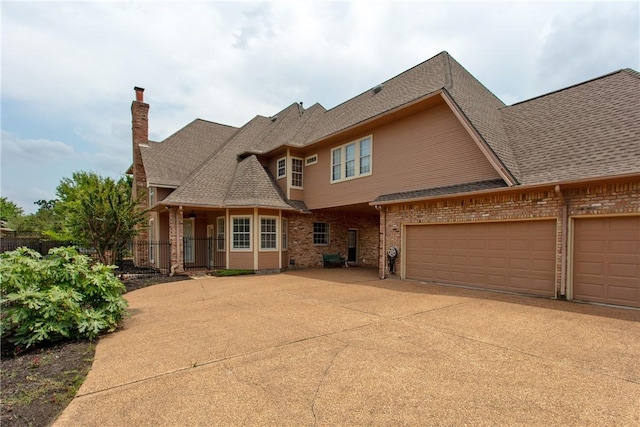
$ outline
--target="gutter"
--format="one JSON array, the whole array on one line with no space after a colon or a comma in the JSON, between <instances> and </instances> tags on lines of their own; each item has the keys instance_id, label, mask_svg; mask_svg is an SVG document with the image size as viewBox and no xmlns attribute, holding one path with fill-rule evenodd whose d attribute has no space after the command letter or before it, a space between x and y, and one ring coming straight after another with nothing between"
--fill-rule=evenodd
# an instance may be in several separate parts
<instances>
[{"instance_id":1,"label":"gutter","mask_svg":"<svg viewBox=\"0 0 640 427\"><path fill-rule=\"evenodd\" d=\"M560 185L556 185L554 188L555 193L557 194L562 204L561 221L561 279L560 277L561 285L560 294L561 298L566 298L566 275L567 253L568 216L568 209L566 201L561 190Z\"/></svg>"}]
</instances>

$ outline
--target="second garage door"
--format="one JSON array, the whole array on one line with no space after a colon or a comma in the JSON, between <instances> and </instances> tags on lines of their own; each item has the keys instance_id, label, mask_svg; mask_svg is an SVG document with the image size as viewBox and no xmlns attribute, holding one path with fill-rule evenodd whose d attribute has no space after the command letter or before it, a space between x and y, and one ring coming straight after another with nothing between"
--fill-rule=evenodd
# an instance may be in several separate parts
<instances>
[{"instance_id":1,"label":"second garage door","mask_svg":"<svg viewBox=\"0 0 640 427\"><path fill-rule=\"evenodd\" d=\"M627 217L579 218L574 221L573 299L579 300L636 307L640 307L640 216L631 216Z\"/></svg>"},{"instance_id":2,"label":"second garage door","mask_svg":"<svg viewBox=\"0 0 640 427\"><path fill-rule=\"evenodd\" d=\"M426 281L457 284L493 289L547 296L555 296L556 220L529 221L456 224L412 225L406 227L406 278Z\"/></svg>"}]
</instances>

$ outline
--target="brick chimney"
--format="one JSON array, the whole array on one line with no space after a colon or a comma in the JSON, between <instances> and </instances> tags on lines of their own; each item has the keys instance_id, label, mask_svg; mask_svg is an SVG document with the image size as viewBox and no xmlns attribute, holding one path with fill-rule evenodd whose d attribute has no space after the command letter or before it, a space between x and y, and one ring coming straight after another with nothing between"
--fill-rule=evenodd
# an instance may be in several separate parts
<instances>
[{"instance_id":1,"label":"brick chimney","mask_svg":"<svg viewBox=\"0 0 640 427\"><path fill-rule=\"evenodd\" d=\"M147 186L146 174L142 160L140 145L144 145L148 144L148 119L149 105L145 103L143 95L145 89L138 87L134 87L136 98L131 104L132 122L133 162L133 187L132 191L134 200L139 199L143 208L148 207Z\"/></svg>"}]
</instances>

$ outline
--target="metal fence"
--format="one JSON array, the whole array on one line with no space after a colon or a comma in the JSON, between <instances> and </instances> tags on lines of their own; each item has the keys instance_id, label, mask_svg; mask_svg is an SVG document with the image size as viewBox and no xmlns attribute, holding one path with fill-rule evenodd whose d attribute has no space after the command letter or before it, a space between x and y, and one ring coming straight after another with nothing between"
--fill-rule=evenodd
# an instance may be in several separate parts
<instances>
[{"instance_id":1,"label":"metal fence","mask_svg":"<svg viewBox=\"0 0 640 427\"><path fill-rule=\"evenodd\" d=\"M65 241L47 240L39 238L9 237L2 237L0 240L0 253L2 253L15 250L21 247L25 247L34 250L42 255L47 255L50 249L62 246L74 246L74 242Z\"/></svg>"},{"instance_id":2,"label":"metal fence","mask_svg":"<svg viewBox=\"0 0 640 427\"><path fill-rule=\"evenodd\" d=\"M210 270L225 268L226 261L224 240L212 237L206 238L197 238L185 237L183 240L183 264L185 270L199 270L203 269Z\"/></svg>"},{"instance_id":3,"label":"metal fence","mask_svg":"<svg viewBox=\"0 0 640 427\"><path fill-rule=\"evenodd\" d=\"M171 263L171 244L167 241L151 241L135 240L130 243L126 252L125 258L122 263L123 266L130 260L133 265L138 268L147 268L157 270L165 274L170 273Z\"/></svg>"}]
</instances>

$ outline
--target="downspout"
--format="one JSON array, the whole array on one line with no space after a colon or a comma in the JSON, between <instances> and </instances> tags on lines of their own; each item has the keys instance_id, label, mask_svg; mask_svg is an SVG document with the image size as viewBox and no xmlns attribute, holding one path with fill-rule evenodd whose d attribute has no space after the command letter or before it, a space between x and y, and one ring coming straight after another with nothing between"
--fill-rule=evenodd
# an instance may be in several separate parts
<instances>
[{"instance_id":1,"label":"downspout","mask_svg":"<svg viewBox=\"0 0 640 427\"><path fill-rule=\"evenodd\" d=\"M383 217L383 223L382 244L381 256L380 257L382 269L381 270L380 279L386 279L385 270L384 256L386 249L386 210L382 212L382 207L378 205L374 206L380 213L381 217Z\"/></svg>"},{"instance_id":2,"label":"downspout","mask_svg":"<svg viewBox=\"0 0 640 427\"><path fill-rule=\"evenodd\" d=\"M561 288L560 293L561 297L566 297L566 275L567 253L567 245L568 223L567 217L568 215L568 210L566 201L563 195L559 185L556 185L554 189L560 200L562 204L561 227L562 231L561 238Z\"/></svg>"}]
</instances>

